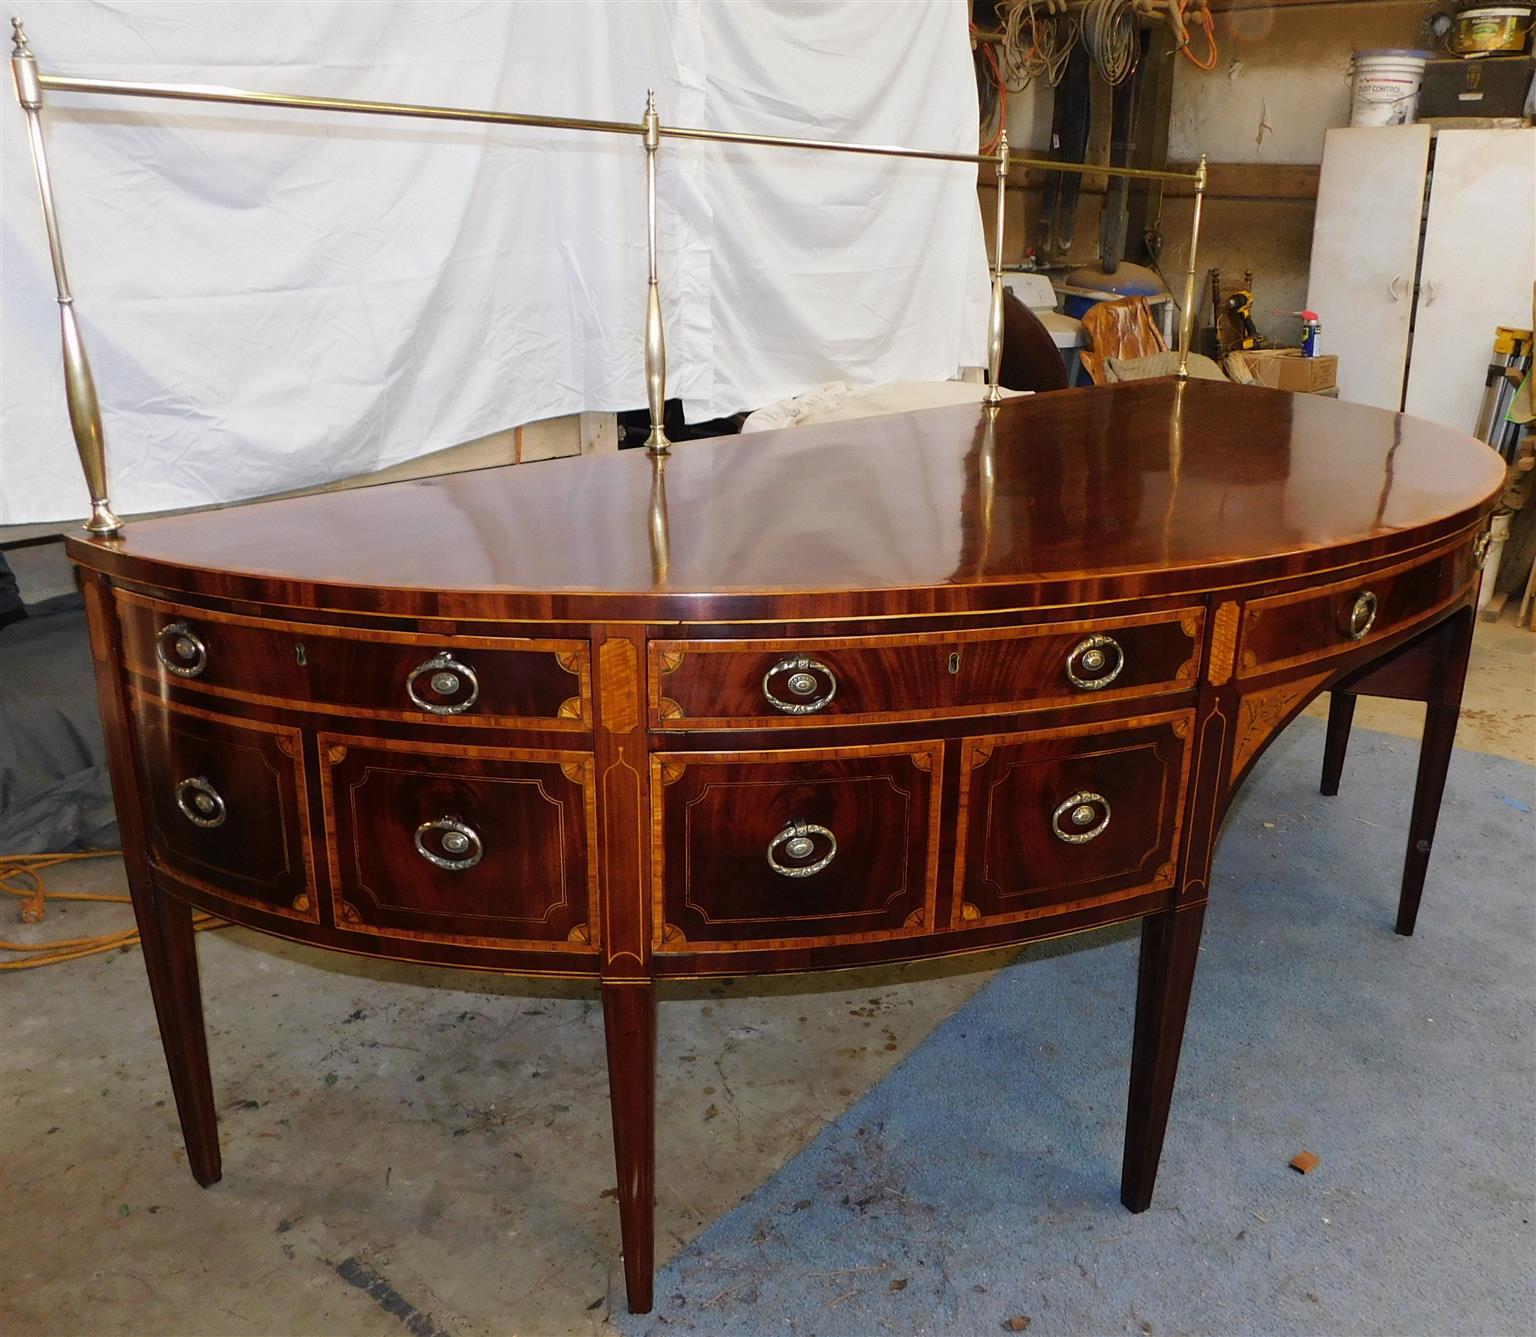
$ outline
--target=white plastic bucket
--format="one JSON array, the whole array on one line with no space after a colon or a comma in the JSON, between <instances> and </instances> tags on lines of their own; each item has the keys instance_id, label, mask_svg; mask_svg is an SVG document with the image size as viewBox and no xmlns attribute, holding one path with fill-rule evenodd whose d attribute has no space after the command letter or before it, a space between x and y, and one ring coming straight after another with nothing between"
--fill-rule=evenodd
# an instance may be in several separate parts
<instances>
[{"instance_id":1,"label":"white plastic bucket","mask_svg":"<svg viewBox=\"0 0 1536 1337\"><path fill-rule=\"evenodd\" d=\"M1351 126L1386 126L1410 124L1414 121L1428 52L1409 50L1375 50L1354 52Z\"/></svg>"}]
</instances>

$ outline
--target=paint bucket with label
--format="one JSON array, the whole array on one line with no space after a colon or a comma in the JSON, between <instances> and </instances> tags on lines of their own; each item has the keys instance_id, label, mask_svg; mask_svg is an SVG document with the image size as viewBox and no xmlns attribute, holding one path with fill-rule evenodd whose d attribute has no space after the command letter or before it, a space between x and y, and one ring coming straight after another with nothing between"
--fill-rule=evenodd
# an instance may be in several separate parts
<instances>
[{"instance_id":1,"label":"paint bucket with label","mask_svg":"<svg viewBox=\"0 0 1536 1337\"><path fill-rule=\"evenodd\" d=\"M1517 53L1523 52L1532 21L1532 7L1529 3L1501 6L1481 6L1463 9L1457 16L1449 44L1452 53L1462 56L1479 56L1497 53Z\"/></svg>"},{"instance_id":2,"label":"paint bucket with label","mask_svg":"<svg viewBox=\"0 0 1536 1337\"><path fill-rule=\"evenodd\" d=\"M1412 50L1369 50L1354 52L1351 126L1387 126L1411 124L1414 120L1428 52Z\"/></svg>"}]
</instances>

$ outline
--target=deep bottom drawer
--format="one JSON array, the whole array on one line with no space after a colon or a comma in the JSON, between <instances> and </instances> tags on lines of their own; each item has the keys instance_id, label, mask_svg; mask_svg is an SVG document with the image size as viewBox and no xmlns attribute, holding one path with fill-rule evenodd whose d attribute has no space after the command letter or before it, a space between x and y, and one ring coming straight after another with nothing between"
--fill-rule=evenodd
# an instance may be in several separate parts
<instances>
[{"instance_id":1,"label":"deep bottom drawer","mask_svg":"<svg viewBox=\"0 0 1536 1337\"><path fill-rule=\"evenodd\" d=\"M1188 772L1191 711L1098 726L971 738L963 742L960 768L962 791L957 847L956 888L964 920L1026 918L1073 905L1163 889L1173 885Z\"/></svg>"},{"instance_id":2,"label":"deep bottom drawer","mask_svg":"<svg viewBox=\"0 0 1536 1337\"><path fill-rule=\"evenodd\" d=\"M595 798L591 758L584 754L459 747L320 734L321 784L330 846L333 911L337 926L389 936L450 940L491 946L533 942L558 948L588 951L596 939L593 908Z\"/></svg>"}]
</instances>

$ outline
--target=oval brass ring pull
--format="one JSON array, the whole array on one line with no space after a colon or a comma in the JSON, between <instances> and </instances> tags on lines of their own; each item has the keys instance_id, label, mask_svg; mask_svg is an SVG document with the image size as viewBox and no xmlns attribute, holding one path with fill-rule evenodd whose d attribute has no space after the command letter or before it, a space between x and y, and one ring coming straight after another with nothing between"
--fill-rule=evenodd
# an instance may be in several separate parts
<instances>
[{"instance_id":1,"label":"oval brass ring pull","mask_svg":"<svg viewBox=\"0 0 1536 1337\"><path fill-rule=\"evenodd\" d=\"M1067 798L1054 809L1051 818L1052 832L1065 843L1076 845L1086 844L1100 836L1110 824L1111 810L1109 802L1103 795L1090 791L1080 791Z\"/></svg>"},{"instance_id":2,"label":"oval brass ring pull","mask_svg":"<svg viewBox=\"0 0 1536 1337\"><path fill-rule=\"evenodd\" d=\"M225 802L212 783L203 776L185 778L175 787L175 800L180 811L193 824L202 828L217 828L225 822L227 815Z\"/></svg>"},{"instance_id":3,"label":"oval brass ring pull","mask_svg":"<svg viewBox=\"0 0 1536 1337\"><path fill-rule=\"evenodd\" d=\"M479 682L476 674L468 665L454 659L449 651L443 650L424 661L411 671L406 680L407 692L412 702L421 709L437 715L452 715L462 713L475 704L479 695ZM452 702L427 700L417 693L417 680L427 675L429 688L439 697L450 697L467 687L467 693L462 700Z\"/></svg>"},{"instance_id":4,"label":"oval brass ring pull","mask_svg":"<svg viewBox=\"0 0 1536 1337\"><path fill-rule=\"evenodd\" d=\"M789 878L801 878L811 876L824 870L833 862L837 852L837 842L832 832L824 826L797 821L792 822L774 837L767 847L767 863L776 873ZM826 842L826 852L814 862L806 864L782 864L776 857L780 850L791 859L806 859L815 853L817 836Z\"/></svg>"},{"instance_id":5,"label":"oval brass ring pull","mask_svg":"<svg viewBox=\"0 0 1536 1337\"><path fill-rule=\"evenodd\" d=\"M797 715L815 713L825 708L835 697L838 685L836 676L829 666L807 656L791 656L779 660L765 674L762 681L763 693L769 704L783 713ZM787 700L775 695L771 685L772 679L782 674L788 674L784 686L792 699Z\"/></svg>"},{"instance_id":6,"label":"oval brass ring pull","mask_svg":"<svg viewBox=\"0 0 1536 1337\"><path fill-rule=\"evenodd\" d=\"M166 625L156 634L155 645L156 657L165 669L176 676L191 678L199 676L206 668L208 660L206 646L185 621L180 621Z\"/></svg>"},{"instance_id":7,"label":"oval brass ring pull","mask_svg":"<svg viewBox=\"0 0 1536 1337\"><path fill-rule=\"evenodd\" d=\"M1069 653L1066 660L1066 675L1077 688L1090 691L1100 690L1112 683L1124 669L1126 660L1123 649L1113 637L1096 633L1080 641Z\"/></svg>"},{"instance_id":8,"label":"oval brass ring pull","mask_svg":"<svg viewBox=\"0 0 1536 1337\"><path fill-rule=\"evenodd\" d=\"M1378 599L1374 593L1368 590L1357 594L1350 611L1347 630L1351 639L1355 641L1363 640L1370 631L1376 619L1378 608Z\"/></svg>"},{"instance_id":9,"label":"oval brass ring pull","mask_svg":"<svg viewBox=\"0 0 1536 1337\"><path fill-rule=\"evenodd\" d=\"M472 868L482 860L484 849L480 836L472 827L455 817L445 817L421 823L416 830L414 840L416 850L422 857L435 866L450 871L459 871ZM441 853L429 848L426 838L433 833L440 833L435 842Z\"/></svg>"}]
</instances>

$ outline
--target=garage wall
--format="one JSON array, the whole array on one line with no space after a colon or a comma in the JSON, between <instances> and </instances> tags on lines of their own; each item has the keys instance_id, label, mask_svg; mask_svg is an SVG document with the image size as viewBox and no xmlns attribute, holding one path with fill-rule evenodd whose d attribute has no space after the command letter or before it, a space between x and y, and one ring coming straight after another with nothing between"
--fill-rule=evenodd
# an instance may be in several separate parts
<instances>
[{"instance_id":1,"label":"garage wall","mask_svg":"<svg viewBox=\"0 0 1536 1337\"><path fill-rule=\"evenodd\" d=\"M1305 303L1317 177L1326 129L1349 124L1351 52L1355 49L1420 46L1420 25L1428 6L1420 0L1370 0L1364 3L1248 5L1217 14L1218 69L1204 74L1182 59L1176 68L1169 128L1169 156L1174 161L1194 161L1203 149L1212 163L1242 165L1247 171L1214 171L1199 261L1202 270L1214 265L1235 283L1247 267L1254 268L1257 325L1269 337L1291 343L1300 339L1299 321L1272 313L1271 308L1300 309ZM1167 273L1186 268L1190 200L1170 198L1164 210ZM1328 312L1320 310L1326 346Z\"/></svg>"},{"instance_id":2,"label":"garage wall","mask_svg":"<svg viewBox=\"0 0 1536 1337\"><path fill-rule=\"evenodd\" d=\"M1208 302L1207 268L1220 267L1226 286L1239 282L1245 267L1254 269L1257 323L1263 332L1282 343L1299 341L1299 320L1273 312L1304 306L1318 172L1326 129L1349 123L1351 53L1356 48L1419 47L1426 0L1290 0L1214 1L1219 60L1215 71L1205 72L1175 56L1168 130L1168 161L1189 167L1204 150L1212 166L1199 261L1202 297ZM1009 140L1020 152L1042 151L1049 142L1051 102L1049 89L1034 87L1009 97ZM1191 207L1188 191L1171 187L1162 202L1163 271L1181 296ZM1018 261L1035 235L1039 191L1028 183L1010 193L1005 253L1010 264ZM1095 258L1102 178L1087 178L1068 264L1087 264ZM981 189L985 222L990 229L994 195L984 180ZM1328 312L1321 311L1326 346Z\"/></svg>"}]
</instances>

